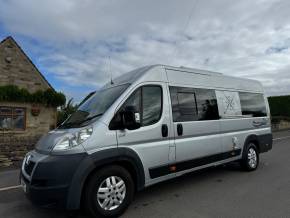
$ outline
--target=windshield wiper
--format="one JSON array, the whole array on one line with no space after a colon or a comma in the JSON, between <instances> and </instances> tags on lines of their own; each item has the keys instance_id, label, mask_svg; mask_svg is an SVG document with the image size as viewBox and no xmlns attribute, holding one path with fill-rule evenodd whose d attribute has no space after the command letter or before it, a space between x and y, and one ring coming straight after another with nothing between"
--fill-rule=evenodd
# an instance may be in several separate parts
<instances>
[{"instance_id":1,"label":"windshield wiper","mask_svg":"<svg viewBox=\"0 0 290 218\"><path fill-rule=\"evenodd\" d=\"M59 126L57 127L60 128L71 127L79 125L79 123L75 122L68 122L63 124L62 124Z\"/></svg>"},{"instance_id":2,"label":"windshield wiper","mask_svg":"<svg viewBox=\"0 0 290 218\"><path fill-rule=\"evenodd\" d=\"M102 115L103 115L103 113L99 113L101 114L98 114L88 117L85 119L78 122L68 122L63 124L58 127L58 128L73 127L77 127L82 124L86 122Z\"/></svg>"}]
</instances>

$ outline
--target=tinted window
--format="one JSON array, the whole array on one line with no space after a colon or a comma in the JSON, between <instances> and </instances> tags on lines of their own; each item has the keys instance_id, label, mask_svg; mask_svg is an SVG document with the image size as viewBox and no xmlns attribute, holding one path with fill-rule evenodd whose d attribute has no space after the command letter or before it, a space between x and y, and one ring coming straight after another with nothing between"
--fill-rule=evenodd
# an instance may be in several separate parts
<instances>
[{"instance_id":1,"label":"tinted window","mask_svg":"<svg viewBox=\"0 0 290 218\"><path fill-rule=\"evenodd\" d=\"M198 112L198 120L215 120L219 119L219 115L218 110L216 95L214 90L206 89L195 89Z\"/></svg>"},{"instance_id":2,"label":"tinted window","mask_svg":"<svg viewBox=\"0 0 290 218\"><path fill-rule=\"evenodd\" d=\"M175 122L189 121L202 120L212 120L219 119L218 111L217 102L214 90L204 89L185 88L181 87L170 87L170 93L172 106L173 120Z\"/></svg>"},{"instance_id":3,"label":"tinted window","mask_svg":"<svg viewBox=\"0 0 290 218\"><path fill-rule=\"evenodd\" d=\"M192 89L188 88L176 87L170 87L170 92L172 105L173 119L176 122L181 121L179 122L186 121L192 121L197 119L197 109L195 99L195 94Z\"/></svg>"},{"instance_id":4,"label":"tinted window","mask_svg":"<svg viewBox=\"0 0 290 218\"><path fill-rule=\"evenodd\" d=\"M162 108L162 92L161 87L157 86L144 86L142 89L142 104L143 108L142 119L141 125L144 126L150 125L156 123L160 119Z\"/></svg>"},{"instance_id":5,"label":"tinted window","mask_svg":"<svg viewBox=\"0 0 290 218\"><path fill-rule=\"evenodd\" d=\"M242 115L245 115L255 117L267 116L266 109L266 107L264 97L262 94L248 93L242 92L240 93L239 93L241 105L242 113Z\"/></svg>"}]
</instances>

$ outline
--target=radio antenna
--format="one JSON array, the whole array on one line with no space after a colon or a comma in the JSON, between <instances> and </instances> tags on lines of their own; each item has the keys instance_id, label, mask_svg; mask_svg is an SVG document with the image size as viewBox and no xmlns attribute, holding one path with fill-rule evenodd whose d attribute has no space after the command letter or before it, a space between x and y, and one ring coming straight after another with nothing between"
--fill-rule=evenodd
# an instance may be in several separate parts
<instances>
[{"instance_id":1,"label":"radio antenna","mask_svg":"<svg viewBox=\"0 0 290 218\"><path fill-rule=\"evenodd\" d=\"M109 55L108 59L109 57L109 68L110 78L110 82L112 86L114 84L113 79L111 67L111 59Z\"/></svg>"}]
</instances>

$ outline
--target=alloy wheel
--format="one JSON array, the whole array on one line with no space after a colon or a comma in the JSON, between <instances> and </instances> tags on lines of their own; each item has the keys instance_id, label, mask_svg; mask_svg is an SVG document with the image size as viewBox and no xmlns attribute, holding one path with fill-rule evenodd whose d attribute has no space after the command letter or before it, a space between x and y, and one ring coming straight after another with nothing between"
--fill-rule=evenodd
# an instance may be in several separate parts
<instances>
[{"instance_id":1,"label":"alloy wheel","mask_svg":"<svg viewBox=\"0 0 290 218\"><path fill-rule=\"evenodd\" d=\"M116 176L111 176L103 180L103 181L99 187L97 193L97 201L100 207L105 210L113 210L117 208L121 205L125 198L126 194L126 187L125 183L120 177Z\"/></svg>"}]
</instances>

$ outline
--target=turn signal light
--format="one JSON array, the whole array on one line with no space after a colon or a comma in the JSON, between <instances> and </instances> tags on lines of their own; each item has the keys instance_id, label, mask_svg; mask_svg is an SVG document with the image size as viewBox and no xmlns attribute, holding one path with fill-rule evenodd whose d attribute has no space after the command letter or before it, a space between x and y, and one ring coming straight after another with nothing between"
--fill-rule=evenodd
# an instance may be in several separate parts
<instances>
[{"instance_id":1,"label":"turn signal light","mask_svg":"<svg viewBox=\"0 0 290 218\"><path fill-rule=\"evenodd\" d=\"M170 166L170 171L174 172L175 170L176 172L176 166Z\"/></svg>"}]
</instances>

